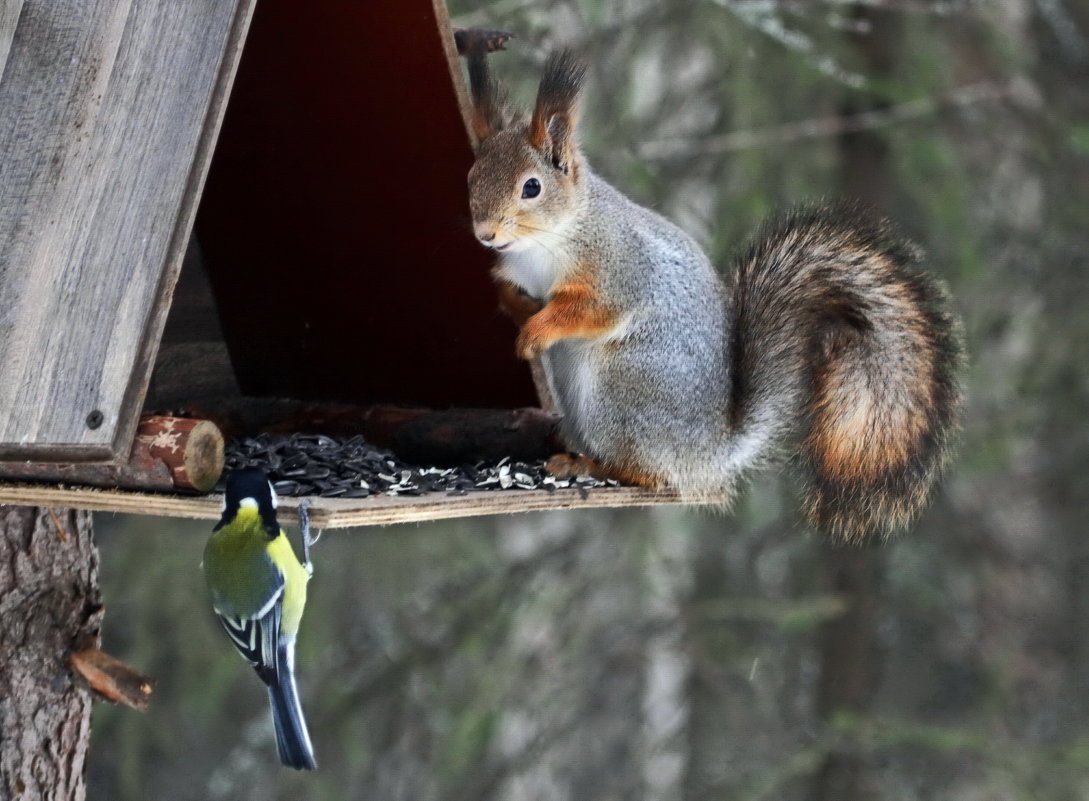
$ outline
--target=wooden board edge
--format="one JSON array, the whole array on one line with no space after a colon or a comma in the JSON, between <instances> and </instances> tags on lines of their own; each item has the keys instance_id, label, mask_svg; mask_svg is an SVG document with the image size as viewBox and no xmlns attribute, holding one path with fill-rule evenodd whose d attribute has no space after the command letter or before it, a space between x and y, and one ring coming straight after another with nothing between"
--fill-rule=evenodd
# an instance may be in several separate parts
<instances>
[{"instance_id":1,"label":"wooden board edge","mask_svg":"<svg viewBox=\"0 0 1089 801\"><path fill-rule=\"evenodd\" d=\"M127 459L132 448L171 304L172 298L192 232L204 184L206 180L254 9L257 0L236 0L236 7L212 94L209 99L204 122L194 155L171 237L156 294L157 301L149 313L142 339L119 410L118 423L112 446L111 461L119 464Z\"/></svg>"},{"instance_id":2,"label":"wooden board edge","mask_svg":"<svg viewBox=\"0 0 1089 801\"><path fill-rule=\"evenodd\" d=\"M471 125L472 113L472 103L468 86L454 40L453 30L445 0L432 0L435 22L445 53L453 89L455 93L467 138L474 153L479 143Z\"/></svg>"},{"instance_id":3,"label":"wooden board edge","mask_svg":"<svg viewBox=\"0 0 1089 801\"><path fill-rule=\"evenodd\" d=\"M113 448L103 445L82 445L71 443L22 443L6 442L0 444L0 462L21 463L43 462L50 463L114 463L119 460Z\"/></svg>"},{"instance_id":4,"label":"wooden board edge","mask_svg":"<svg viewBox=\"0 0 1089 801\"><path fill-rule=\"evenodd\" d=\"M472 127L472 99L460 57L455 44L453 30L445 0L432 0L436 24L445 53L451 79L467 138L474 153L480 143ZM538 357L529 362L531 375L541 408L550 412L556 412L556 406L551 394L545 374Z\"/></svg>"},{"instance_id":5,"label":"wooden board edge","mask_svg":"<svg viewBox=\"0 0 1089 801\"><path fill-rule=\"evenodd\" d=\"M382 497L365 499L310 498L312 525L321 528L349 528L478 516L555 510L641 506L685 503L684 499L676 492L656 492L634 487L588 489L584 496L576 489L480 492L459 496L450 496L437 493L421 496ZM191 519L217 520L221 513L222 499L221 495L182 496L75 487L0 483L0 505L14 505L85 509L91 511ZM280 498L282 522L296 523L299 498Z\"/></svg>"},{"instance_id":6,"label":"wooden board edge","mask_svg":"<svg viewBox=\"0 0 1089 801\"><path fill-rule=\"evenodd\" d=\"M11 46L22 10L24 0L6 0L0 7L0 80L2 80L10 51Z\"/></svg>"}]
</instances>

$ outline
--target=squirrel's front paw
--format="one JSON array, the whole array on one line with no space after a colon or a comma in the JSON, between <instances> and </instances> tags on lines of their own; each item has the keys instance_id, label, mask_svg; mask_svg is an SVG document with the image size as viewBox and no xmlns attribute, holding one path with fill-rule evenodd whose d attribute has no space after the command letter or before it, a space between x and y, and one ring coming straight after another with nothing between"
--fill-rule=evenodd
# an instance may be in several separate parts
<instances>
[{"instance_id":1,"label":"squirrel's front paw","mask_svg":"<svg viewBox=\"0 0 1089 801\"><path fill-rule=\"evenodd\" d=\"M505 281L500 284L499 291L499 308L512 319L515 324L520 327L524 325L528 319L541 310L543 303L531 297L513 285Z\"/></svg>"},{"instance_id":2,"label":"squirrel's front paw","mask_svg":"<svg viewBox=\"0 0 1089 801\"><path fill-rule=\"evenodd\" d=\"M547 471L557 478L567 479L582 475L587 475L599 479L612 479L622 484L643 487L656 490L666 487L662 476L637 466L620 467L605 465L587 456L567 453L555 454L548 459L545 466Z\"/></svg>"},{"instance_id":3,"label":"squirrel's front paw","mask_svg":"<svg viewBox=\"0 0 1089 801\"><path fill-rule=\"evenodd\" d=\"M526 360L534 359L546 350L556 339L546 336L547 332L540 327L532 325L532 319L522 327L516 341L516 352L519 357Z\"/></svg>"}]
</instances>

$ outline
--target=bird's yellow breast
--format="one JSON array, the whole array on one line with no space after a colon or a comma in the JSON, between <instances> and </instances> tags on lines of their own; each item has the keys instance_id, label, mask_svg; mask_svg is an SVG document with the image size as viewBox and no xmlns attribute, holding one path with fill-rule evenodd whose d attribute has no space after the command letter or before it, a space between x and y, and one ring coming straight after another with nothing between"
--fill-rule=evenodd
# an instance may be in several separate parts
<instances>
[{"instance_id":1,"label":"bird's yellow breast","mask_svg":"<svg viewBox=\"0 0 1089 801\"><path fill-rule=\"evenodd\" d=\"M292 637L298 629L306 599L306 587L310 574L300 563L282 528L275 538L269 539L257 509L242 506L234 518L211 536L205 549L204 568L217 610L232 615L252 618L264 606L279 586L276 576L282 577L284 588L282 604L281 632Z\"/></svg>"}]
</instances>

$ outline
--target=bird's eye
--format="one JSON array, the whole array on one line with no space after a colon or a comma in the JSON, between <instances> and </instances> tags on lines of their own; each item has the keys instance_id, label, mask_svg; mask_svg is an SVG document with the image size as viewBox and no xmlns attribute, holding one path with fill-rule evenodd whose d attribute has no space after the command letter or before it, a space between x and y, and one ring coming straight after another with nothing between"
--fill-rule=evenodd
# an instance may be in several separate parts
<instances>
[{"instance_id":1,"label":"bird's eye","mask_svg":"<svg viewBox=\"0 0 1089 801\"><path fill-rule=\"evenodd\" d=\"M524 183L521 196L523 199L534 198L540 194L541 188L540 181L536 178L530 178Z\"/></svg>"}]
</instances>

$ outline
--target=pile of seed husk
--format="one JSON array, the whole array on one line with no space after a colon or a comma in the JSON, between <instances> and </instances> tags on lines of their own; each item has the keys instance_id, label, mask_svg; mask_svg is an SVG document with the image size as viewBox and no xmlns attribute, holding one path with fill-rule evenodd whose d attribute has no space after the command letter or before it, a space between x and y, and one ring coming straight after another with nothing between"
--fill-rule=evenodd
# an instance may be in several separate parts
<instances>
[{"instance_id":1,"label":"pile of seed husk","mask_svg":"<svg viewBox=\"0 0 1089 801\"><path fill-rule=\"evenodd\" d=\"M493 463L464 464L457 467L433 467L414 465L402 461L389 451L375 447L359 435L344 440L314 434L262 435L231 440L227 445L224 476L215 489L223 492L227 470L255 467L265 470L278 495L360 498L376 495L419 495L435 492L457 495L478 491L522 490L574 488L585 494L590 489L618 484L614 481L582 476L569 479L558 479L547 472L543 461L525 462L505 458Z\"/></svg>"}]
</instances>

